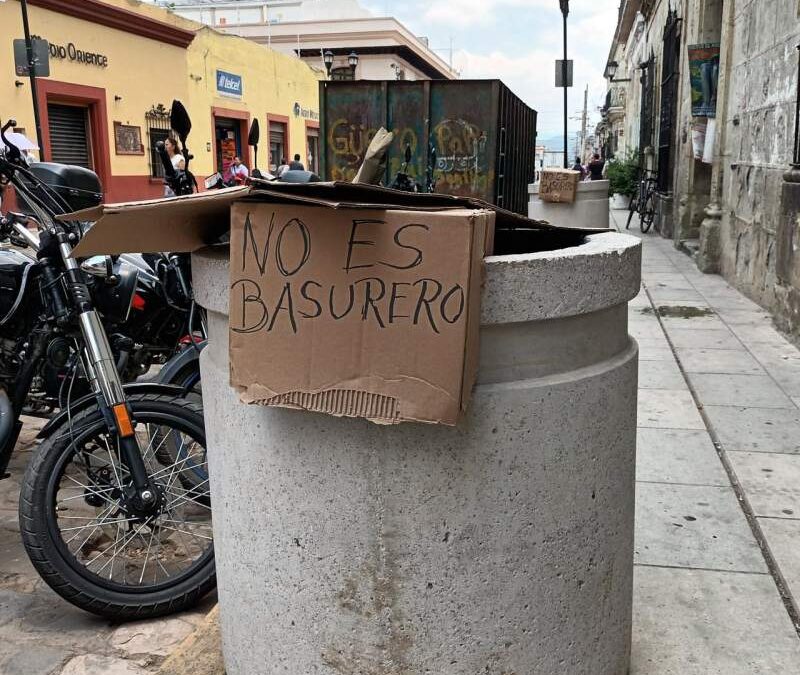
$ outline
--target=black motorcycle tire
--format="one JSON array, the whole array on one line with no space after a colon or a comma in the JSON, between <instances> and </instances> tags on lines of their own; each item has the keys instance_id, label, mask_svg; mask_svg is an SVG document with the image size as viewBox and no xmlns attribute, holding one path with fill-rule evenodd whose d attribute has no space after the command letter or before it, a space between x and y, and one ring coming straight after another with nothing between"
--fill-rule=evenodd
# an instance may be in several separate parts
<instances>
[{"instance_id":1,"label":"black motorcycle tire","mask_svg":"<svg viewBox=\"0 0 800 675\"><path fill-rule=\"evenodd\" d=\"M201 563L190 575L166 587L150 591L133 587L127 592L113 590L95 582L80 571L79 563L66 559L52 530L51 514L55 505L48 502L48 484L65 454L74 453L69 432L66 428L54 432L48 439L36 448L24 476L20 493L19 519L23 543L32 563L45 582L67 601L90 613L118 621L149 619L170 614L191 608L217 586L212 542L202 557ZM194 436L205 444L205 431L201 407L180 397L142 394L130 396L128 400L134 420L139 415L158 416L164 425L171 419L184 428L192 428ZM77 430L97 425L103 418L97 406L75 415L72 419L72 429Z\"/></svg>"}]
</instances>

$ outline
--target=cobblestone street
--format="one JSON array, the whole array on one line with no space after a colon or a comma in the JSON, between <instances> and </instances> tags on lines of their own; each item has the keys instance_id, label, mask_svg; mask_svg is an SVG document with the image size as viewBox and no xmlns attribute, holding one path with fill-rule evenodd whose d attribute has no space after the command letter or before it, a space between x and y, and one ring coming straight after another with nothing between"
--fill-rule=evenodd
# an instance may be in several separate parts
<instances>
[{"instance_id":1,"label":"cobblestone street","mask_svg":"<svg viewBox=\"0 0 800 675\"><path fill-rule=\"evenodd\" d=\"M0 675L141 675L154 672L167 656L202 620L214 603L215 597L206 598L195 611L161 620L117 626L79 610L60 598L41 581L27 558L20 539L17 511L19 484L37 431L43 424L42 420L25 418L25 424L10 469L11 477L0 482Z\"/></svg>"}]
</instances>

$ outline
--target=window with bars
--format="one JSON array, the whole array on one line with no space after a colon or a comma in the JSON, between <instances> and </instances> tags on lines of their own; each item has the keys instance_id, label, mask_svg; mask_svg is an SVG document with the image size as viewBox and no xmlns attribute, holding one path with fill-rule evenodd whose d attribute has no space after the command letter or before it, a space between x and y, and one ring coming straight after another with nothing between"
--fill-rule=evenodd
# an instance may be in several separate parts
<instances>
[{"instance_id":1,"label":"window with bars","mask_svg":"<svg viewBox=\"0 0 800 675\"><path fill-rule=\"evenodd\" d=\"M154 178L164 178L164 168L161 160L156 150L156 144L160 141L166 141L170 133L170 110L166 109L162 104L156 104L145 115L148 143L148 156L149 160L150 176Z\"/></svg>"},{"instance_id":2,"label":"window with bars","mask_svg":"<svg viewBox=\"0 0 800 675\"><path fill-rule=\"evenodd\" d=\"M642 72L640 80L642 88L642 92L640 114L640 128L639 149L640 153L644 153L646 149L652 146L653 122L653 112L655 88L655 56L651 53L650 58L639 66ZM642 168L644 165L642 156L641 162Z\"/></svg>"}]
</instances>

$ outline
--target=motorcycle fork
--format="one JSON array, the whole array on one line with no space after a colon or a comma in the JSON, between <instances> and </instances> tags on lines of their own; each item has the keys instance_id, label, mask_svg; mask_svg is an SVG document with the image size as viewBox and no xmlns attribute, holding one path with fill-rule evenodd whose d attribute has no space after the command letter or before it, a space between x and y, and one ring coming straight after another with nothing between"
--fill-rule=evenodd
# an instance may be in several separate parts
<instances>
[{"instance_id":1,"label":"motorcycle fork","mask_svg":"<svg viewBox=\"0 0 800 675\"><path fill-rule=\"evenodd\" d=\"M92 306L89 292L77 263L71 256L72 249L66 234L62 232L59 236L59 247L66 269L67 286L78 311L78 321L84 341L84 366L97 398L109 431L119 438L120 459L129 470L134 492L131 496L133 508L145 512L157 503L157 492L148 475L135 432L134 424L104 327L96 311Z\"/></svg>"}]
</instances>

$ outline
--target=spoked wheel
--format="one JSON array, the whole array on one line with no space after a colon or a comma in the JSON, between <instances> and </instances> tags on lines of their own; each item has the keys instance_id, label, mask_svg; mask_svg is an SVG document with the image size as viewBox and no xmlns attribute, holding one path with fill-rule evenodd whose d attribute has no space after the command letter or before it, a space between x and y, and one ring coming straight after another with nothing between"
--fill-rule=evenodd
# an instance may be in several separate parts
<instances>
[{"instance_id":1,"label":"spoked wheel","mask_svg":"<svg viewBox=\"0 0 800 675\"><path fill-rule=\"evenodd\" d=\"M117 436L109 432L98 408L76 415L38 448L27 469L20 495L20 522L24 545L37 571L52 588L70 602L90 612L119 620L155 617L189 608L215 587L214 554L203 419L200 407L181 398L141 395L128 398L144 463L156 490L156 503L144 511L129 498L133 493L129 472L120 459Z\"/></svg>"},{"instance_id":2,"label":"spoked wheel","mask_svg":"<svg viewBox=\"0 0 800 675\"><path fill-rule=\"evenodd\" d=\"M638 205L636 197L632 197L629 206L629 213L626 224L626 230L630 228L632 220L634 214L638 212Z\"/></svg>"},{"instance_id":3,"label":"spoked wheel","mask_svg":"<svg viewBox=\"0 0 800 675\"><path fill-rule=\"evenodd\" d=\"M640 213L640 228L642 233L647 233L650 229L654 221L655 209L653 193L652 191L647 194L645 203Z\"/></svg>"}]
</instances>

